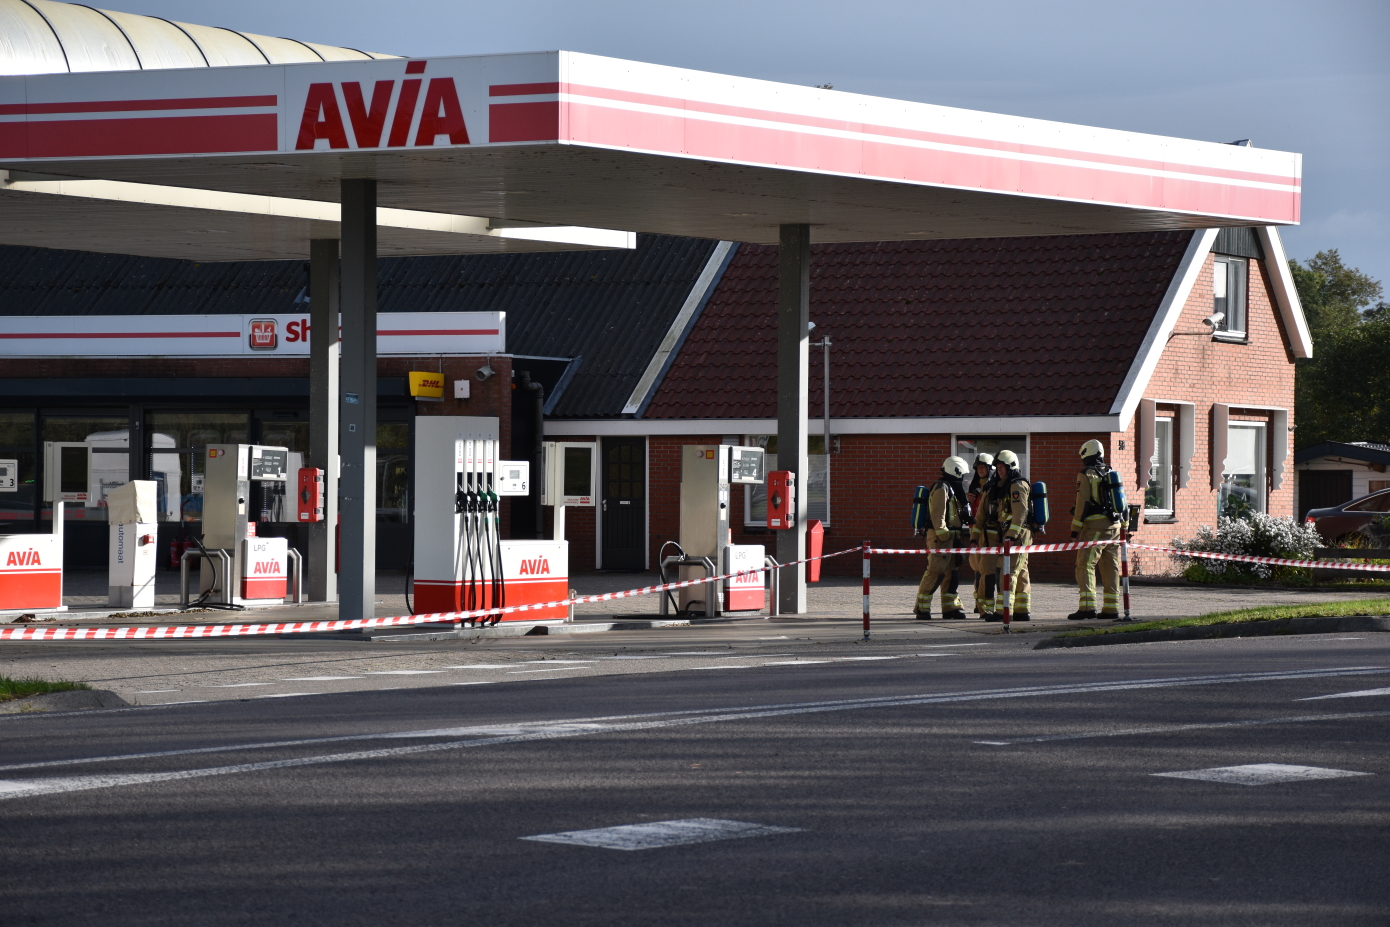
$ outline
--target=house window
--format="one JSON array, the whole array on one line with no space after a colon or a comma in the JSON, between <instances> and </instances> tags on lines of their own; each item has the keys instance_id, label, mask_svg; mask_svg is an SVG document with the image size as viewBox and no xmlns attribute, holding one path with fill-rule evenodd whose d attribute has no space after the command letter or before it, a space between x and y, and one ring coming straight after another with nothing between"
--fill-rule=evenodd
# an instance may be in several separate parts
<instances>
[{"instance_id":1,"label":"house window","mask_svg":"<svg viewBox=\"0 0 1390 927\"><path fill-rule=\"evenodd\" d=\"M1173 471L1173 446L1174 418L1156 417L1154 421L1154 454L1152 460L1151 478L1146 488L1145 497L1145 510L1155 515L1171 515L1173 511L1173 494L1174 490Z\"/></svg>"},{"instance_id":2,"label":"house window","mask_svg":"<svg viewBox=\"0 0 1390 927\"><path fill-rule=\"evenodd\" d=\"M995 457L1004 449L1012 450L1018 457L1020 472L1027 477L1028 470L1027 435L956 435L953 455L961 457L973 468L976 457L983 452ZM935 478L935 471L928 475L928 481Z\"/></svg>"},{"instance_id":3,"label":"house window","mask_svg":"<svg viewBox=\"0 0 1390 927\"><path fill-rule=\"evenodd\" d=\"M1265 512L1265 425L1261 423L1229 423L1227 453L1219 493L1218 514L1225 517L1247 517L1251 512Z\"/></svg>"},{"instance_id":4,"label":"house window","mask_svg":"<svg viewBox=\"0 0 1390 927\"><path fill-rule=\"evenodd\" d=\"M807 438L809 475L807 482L807 520L820 520L825 527L831 525L828 471L828 460L823 436L815 435ZM749 526L766 526L767 489L766 484L756 485L745 485L744 525ZM763 447L765 451L765 471L777 470L777 435L749 435L744 438L745 446Z\"/></svg>"},{"instance_id":5,"label":"house window","mask_svg":"<svg viewBox=\"0 0 1390 927\"><path fill-rule=\"evenodd\" d=\"M1215 326L1216 338L1224 340L1244 340L1246 336L1248 262L1242 258L1219 256L1214 259L1213 269L1214 313L1222 316Z\"/></svg>"}]
</instances>

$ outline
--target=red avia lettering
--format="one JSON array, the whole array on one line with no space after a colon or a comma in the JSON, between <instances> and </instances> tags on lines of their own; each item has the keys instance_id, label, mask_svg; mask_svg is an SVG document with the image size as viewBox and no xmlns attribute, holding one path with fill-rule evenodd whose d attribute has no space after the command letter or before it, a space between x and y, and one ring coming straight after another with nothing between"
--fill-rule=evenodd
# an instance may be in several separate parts
<instances>
[{"instance_id":1,"label":"red avia lettering","mask_svg":"<svg viewBox=\"0 0 1390 927\"><path fill-rule=\"evenodd\" d=\"M320 138L328 141L328 148L378 148L394 98L394 110L386 147L405 147L410 141L412 125L417 125L413 145L417 147L432 147L440 136L446 136L452 145L466 145L470 142L454 78L429 78L422 105L418 106L423 79L404 79L397 93L395 80L376 81L372 89L370 101L366 99L360 82L311 84L307 93L299 132L295 147L299 150L313 149ZM340 91L355 142L350 144L339 100ZM418 66L412 73L419 73L422 68Z\"/></svg>"},{"instance_id":2,"label":"red avia lettering","mask_svg":"<svg viewBox=\"0 0 1390 927\"><path fill-rule=\"evenodd\" d=\"M547 558L541 557L533 559L521 561L520 575L530 575L549 574L551 570Z\"/></svg>"},{"instance_id":3,"label":"red avia lettering","mask_svg":"<svg viewBox=\"0 0 1390 927\"><path fill-rule=\"evenodd\" d=\"M282 575L282 570L280 562L276 559L271 561L260 561L253 564L253 575Z\"/></svg>"},{"instance_id":4,"label":"red avia lettering","mask_svg":"<svg viewBox=\"0 0 1390 927\"><path fill-rule=\"evenodd\" d=\"M38 550L31 549L27 551L12 551L8 552L6 563L6 567L23 566L42 566Z\"/></svg>"}]
</instances>

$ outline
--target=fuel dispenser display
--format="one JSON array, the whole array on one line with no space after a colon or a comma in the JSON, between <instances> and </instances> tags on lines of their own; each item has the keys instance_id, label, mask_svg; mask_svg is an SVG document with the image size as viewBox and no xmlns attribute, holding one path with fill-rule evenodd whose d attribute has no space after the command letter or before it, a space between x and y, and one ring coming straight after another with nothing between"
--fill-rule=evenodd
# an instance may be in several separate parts
<instances>
[{"instance_id":1,"label":"fuel dispenser display","mask_svg":"<svg viewBox=\"0 0 1390 927\"><path fill-rule=\"evenodd\" d=\"M482 609L565 599L568 591L567 543L563 541L501 540L500 499L527 494L530 481L525 463L499 460L498 419L487 417L423 416L416 418L414 545L414 612L418 614ZM567 608L559 608L515 613L490 619L535 621L567 618Z\"/></svg>"},{"instance_id":2,"label":"fuel dispenser display","mask_svg":"<svg viewBox=\"0 0 1390 927\"><path fill-rule=\"evenodd\" d=\"M686 562L707 558L715 573L740 573L734 585L719 589L703 585L680 589L680 608L688 612L696 603L703 604L709 595L720 595L730 609L762 608L764 573L760 572L766 552L759 545L741 545L736 564L730 558L730 486L763 483L765 462L763 448L727 445L682 447L681 516L679 542ZM696 578L695 567L682 564L679 569L682 579ZM749 571L748 564L757 563L757 572ZM707 614L715 614L717 609L707 609ZM748 604L756 597L757 606Z\"/></svg>"}]
</instances>

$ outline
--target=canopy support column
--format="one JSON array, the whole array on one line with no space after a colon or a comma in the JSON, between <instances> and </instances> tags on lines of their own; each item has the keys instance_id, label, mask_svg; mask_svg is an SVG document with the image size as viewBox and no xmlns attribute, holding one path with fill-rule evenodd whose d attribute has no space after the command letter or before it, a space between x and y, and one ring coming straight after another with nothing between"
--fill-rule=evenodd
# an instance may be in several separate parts
<instances>
[{"instance_id":1,"label":"canopy support column","mask_svg":"<svg viewBox=\"0 0 1390 927\"><path fill-rule=\"evenodd\" d=\"M777 531L777 559L783 563L798 561L805 556L806 521L809 471L807 449L808 422L810 258L810 226L805 224L787 224L780 227L780 241L777 345L778 395L778 469L795 473L795 525L793 529ZM794 571L792 575L782 575L779 586L780 614L804 614L807 610L805 564L786 568Z\"/></svg>"},{"instance_id":2,"label":"canopy support column","mask_svg":"<svg viewBox=\"0 0 1390 927\"><path fill-rule=\"evenodd\" d=\"M369 619L375 617L375 575L377 344L376 300L377 272L376 181L364 179L341 180L341 388L342 524L341 528L340 617L347 619Z\"/></svg>"},{"instance_id":3,"label":"canopy support column","mask_svg":"<svg viewBox=\"0 0 1390 927\"><path fill-rule=\"evenodd\" d=\"M338 317L339 313L339 239L310 240L310 450L307 465L324 471L324 521L308 524L308 575L306 589L310 601L334 602L338 599L336 552L338 513L339 383Z\"/></svg>"}]
</instances>

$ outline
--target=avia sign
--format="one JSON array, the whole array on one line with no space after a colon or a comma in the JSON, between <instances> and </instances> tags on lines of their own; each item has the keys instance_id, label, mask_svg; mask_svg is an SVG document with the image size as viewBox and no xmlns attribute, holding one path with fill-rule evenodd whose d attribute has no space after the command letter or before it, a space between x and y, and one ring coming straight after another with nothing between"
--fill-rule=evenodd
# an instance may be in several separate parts
<instances>
[{"instance_id":1,"label":"avia sign","mask_svg":"<svg viewBox=\"0 0 1390 927\"><path fill-rule=\"evenodd\" d=\"M370 101L364 94L362 82L354 81L313 83L309 85L295 145L296 150L314 149L319 140L327 140L329 148L427 147L431 147L440 136L445 136L451 145L469 145L470 140L454 77L430 77L421 102L421 89L425 79L408 77L402 80L376 80L369 88ZM409 61L406 66L406 74L422 74L428 64L424 61ZM386 134L388 111L393 114ZM353 141L349 144L349 126Z\"/></svg>"}]
</instances>

